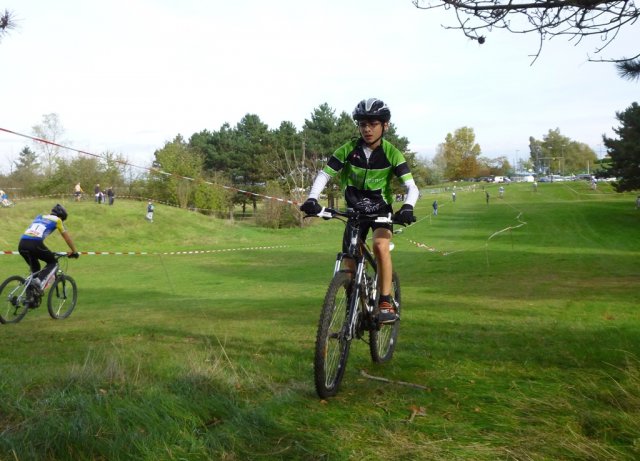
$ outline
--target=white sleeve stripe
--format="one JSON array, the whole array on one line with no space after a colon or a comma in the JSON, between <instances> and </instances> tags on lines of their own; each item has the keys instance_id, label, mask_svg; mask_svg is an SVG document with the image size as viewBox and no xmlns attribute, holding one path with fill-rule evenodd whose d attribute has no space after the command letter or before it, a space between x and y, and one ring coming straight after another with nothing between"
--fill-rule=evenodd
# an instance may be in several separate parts
<instances>
[{"instance_id":1,"label":"white sleeve stripe","mask_svg":"<svg viewBox=\"0 0 640 461\"><path fill-rule=\"evenodd\" d=\"M321 170L316 177L309 193L309 198L318 199L322 191L331 178L331 176L325 172Z\"/></svg>"},{"instance_id":2,"label":"white sleeve stripe","mask_svg":"<svg viewBox=\"0 0 640 461\"><path fill-rule=\"evenodd\" d=\"M404 184L406 188L407 192L407 196L404 203L410 205L414 207L419 197L419 190L413 179L408 179Z\"/></svg>"}]
</instances>

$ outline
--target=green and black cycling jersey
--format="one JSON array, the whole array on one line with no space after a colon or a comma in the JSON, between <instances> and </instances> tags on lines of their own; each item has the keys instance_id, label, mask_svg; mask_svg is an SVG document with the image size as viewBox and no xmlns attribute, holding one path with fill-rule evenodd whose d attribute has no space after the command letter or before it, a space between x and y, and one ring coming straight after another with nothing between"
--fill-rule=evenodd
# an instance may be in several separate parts
<instances>
[{"instance_id":1,"label":"green and black cycling jersey","mask_svg":"<svg viewBox=\"0 0 640 461\"><path fill-rule=\"evenodd\" d=\"M335 151L322 171L332 178L338 176L348 207L367 213L385 212L389 210L393 201L393 196L391 184L394 175L400 179L405 186L414 185L410 169L402 153L387 140L382 139L381 144L372 151L366 148L365 142L361 138L346 143Z\"/></svg>"}]
</instances>

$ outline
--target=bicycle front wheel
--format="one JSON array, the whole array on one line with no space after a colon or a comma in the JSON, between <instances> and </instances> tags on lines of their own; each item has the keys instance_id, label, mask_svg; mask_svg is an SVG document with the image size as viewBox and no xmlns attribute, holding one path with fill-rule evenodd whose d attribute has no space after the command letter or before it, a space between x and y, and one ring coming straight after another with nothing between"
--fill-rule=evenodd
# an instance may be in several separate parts
<instances>
[{"instance_id":1,"label":"bicycle front wheel","mask_svg":"<svg viewBox=\"0 0 640 461\"><path fill-rule=\"evenodd\" d=\"M12 323L16 323L23 319L27 312L29 306L25 304L25 291L24 287L25 279L20 276L11 276L4 281L0 286L0 322L3 324Z\"/></svg>"},{"instance_id":2,"label":"bicycle front wheel","mask_svg":"<svg viewBox=\"0 0 640 461\"><path fill-rule=\"evenodd\" d=\"M77 285L73 278L65 274L64 275L58 276L51 287L48 297L48 309L50 316L54 319L63 319L68 317L72 312L76 305L77 299Z\"/></svg>"},{"instance_id":3,"label":"bicycle front wheel","mask_svg":"<svg viewBox=\"0 0 640 461\"><path fill-rule=\"evenodd\" d=\"M380 325L379 328L375 328L370 331L370 339L369 343L372 360L377 363L381 363L389 361L392 357L395 349L400 325L400 319L393 323ZM399 279L397 273L393 272L392 279L392 295L395 302L398 315L401 313L401 295Z\"/></svg>"},{"instance_id":4,"label":"bicycle front wheel","mask_svg":"<svg viewBox=\"0 0 640 461\"><path fill-rule=\"evenodd\" d=\"M320 398L326 398L336 395L345 370L351 341L347 337L348 329L347 318L349 306L351 279L351 274L346 272L337 272L331 282L325 296L317 332L315 352L314 371L316 391Z\"/></svg>"}]
</instances>

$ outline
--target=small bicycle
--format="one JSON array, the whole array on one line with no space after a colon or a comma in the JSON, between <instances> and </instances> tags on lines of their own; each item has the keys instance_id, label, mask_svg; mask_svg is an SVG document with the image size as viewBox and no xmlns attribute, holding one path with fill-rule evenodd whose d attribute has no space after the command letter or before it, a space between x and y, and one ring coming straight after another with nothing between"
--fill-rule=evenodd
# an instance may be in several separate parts
<instances>
[{"instance_id":1,"label":"small bicycle","mask_svg":"<svg viewBox=\"0 0 640 461\"><path fill-rule=\"evenodd\" d=\"M328 208L324 208L317 216L326 219L336 218L346 223L350 244L347 253L339 252L335 263L333 276L326 293L320 317L316 338L314 367L315 385L317 393L322 399L336 395L344 374L351 343L354 338L366 340L365 335L368 331L368 342L372 360L377 363L382 363L391 359L395 350L400 324L399 320L390 324L379 324L377 317L377 310L379 295L377 287L377 263L367 243L358 237L361 224L365 222L394 223L391 215L385 216L363 214L353 210L343 212ZM401 303L400 281L395 270L392 275L392 300L399 315ZM347 257L355 262L355 272L342 268L342 263Z\"/></svg>"},{"instance_id":2,"label":"small bicycle","mask_svg":"<svg viewBox=\"0 0 640 461\"><path fill-rule=\"evenodd\" d=\"M23 319L29 309L33 309L40 306L45 290L50 286L47 300L48 312L53 319L63 319L69 317L76 305L78 292L75 280L64 272L59 263L60 259L68 257L67 253L61 252L55 252L56 266L42 293L31 284L40 272L33 273L26 277L15 275L8 278L0 285L0 324L17 323Z\"/></svg>"}]
</instances>

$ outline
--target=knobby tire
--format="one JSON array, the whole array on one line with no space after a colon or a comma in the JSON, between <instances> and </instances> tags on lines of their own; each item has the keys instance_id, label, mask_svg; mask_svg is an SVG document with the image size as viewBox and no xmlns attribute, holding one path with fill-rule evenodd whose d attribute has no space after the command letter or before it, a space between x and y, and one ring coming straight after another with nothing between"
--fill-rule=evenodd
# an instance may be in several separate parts
<instances>
[{"instance_id":1,"label":"knobby tire","mask_svg":"<svg viewBox=\"0 0 640 461\"><path fill-rule=\"evenodd\" d=\"M389 361L392 357L395 350L400 324L400 320L390 324L386 324L380 325L379 329L372 329L370 332L370 339L369 343L371 356L372 360L376 363L383 363ZM392 279L392 295L395 301L398 315L401 313L401 295L399 278L396 272L393 272Z\"/></svg>"},{"instance_id":2,"label":"knobby tire","mask_svg":"<svg viewBox=\"0 0 640 461\"><path fill-rule=\"evenodd\" d=\"M351 341L345 338L348 327L347 323L349 291L351 287L351 273L341 271L336 273L329 285L324 301L319 321L316 339L314 367L315 387L320 398L326 398L336 395L345 371Z\"/></svg>"},{"instance_id":3,"label":"knobby tire","mask_svg":"<svg viewBox=\"0 0 640 461\"><path fill-rule=\"evenodd\" d=\"M23 291L24 278L18 275L7 278L0 286L0 323L4 324L11 323L16 323L23 319L29 309L25 302L26 295Z\"/></svg>"},{"instance_id":4,"label":"knobby tire","mask_svg":"<svg viewBox=\"0 0 640 461\"><path fill-rule=\"evenodd\" d=\"M76 283L73 278L65 274L57 277L50 289L48 297L48 309L50 316L54 319L64 319L70 316L76 305L78 292Z\"/></svg>"}]
</instances>

